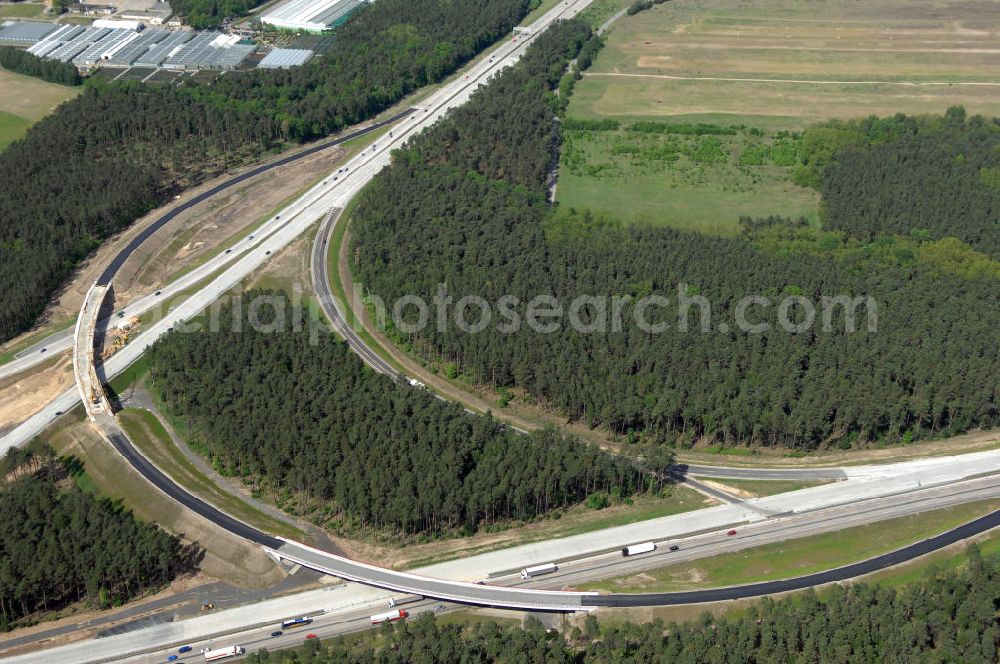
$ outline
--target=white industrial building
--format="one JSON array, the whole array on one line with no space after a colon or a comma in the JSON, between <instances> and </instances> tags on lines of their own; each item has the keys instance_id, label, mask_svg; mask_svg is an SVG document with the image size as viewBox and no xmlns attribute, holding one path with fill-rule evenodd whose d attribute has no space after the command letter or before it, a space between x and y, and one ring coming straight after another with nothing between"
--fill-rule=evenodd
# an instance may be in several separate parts
<instances>
[{"instance_id":1,"label":"white industrial building","mask_svg":"<svg viewBox=\"0 0 1000 664\"><path fill-rule=\"evenodd\" d=\"M312 50L304 49L287 49L275 48L268 53L258 64L258 68L264 69L287 68L303 65L313 57L314 53Z\"/></svg>"},{"instance_id":2,"label":"white industrial building","mask_svg":"<svg viewBox=\"0 0 1000 664\"><path fill-rule=\"evenodd\" d=\"M81 71L89 71L99 67L130 67L187 71L204 70L230 70L238 68L258 47L252 43L244 43L239 36L212 32L200 32L185 30L168 30L156 27L144 29L140 21L94 21L91 26L10 22L0 25L0 44L26 47L28 52L38 57L74 63ZM284 55L280 53L275 56L275 66L292 66L304 58L304 52L292 51Z\"/></svg>"},{"instance_id":3,"label":"white industrial building","mask_svg":"<svg viewBox=\"0 0 1000 664\"><path fill-rule=\"evenodd\" d=\"M346 21L354 10L364 4L364 0L287 0L259 17L262 24L280 29L310 32L322 32L336 27Z\"/></svg>"},{"instance_id":4,"label":"white industrial building","mask_svg":"<svg viewBox=\"0 0 1000 664\"><path fill-rule=\"evenodd\" d=\"M133 20L99 19L92 22L92 27L97 28L102 28L114 30L126 30L135 32L139 32L145 27L143 23L139 21Z\"/></svg>"}]
</instances>

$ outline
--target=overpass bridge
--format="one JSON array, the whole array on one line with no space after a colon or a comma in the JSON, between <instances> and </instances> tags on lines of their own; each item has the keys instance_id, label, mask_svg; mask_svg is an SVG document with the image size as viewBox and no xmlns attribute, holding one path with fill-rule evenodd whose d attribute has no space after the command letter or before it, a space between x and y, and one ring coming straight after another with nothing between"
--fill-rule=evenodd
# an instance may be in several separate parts
<instances>
[{"instance_id":1,"label":"overpass bridge","mask_svg":"<svg viewBox=\"0 0 1000 664\"><path fill-rule=\"evenodd\" d=\"M96 346L96 331L100 312L111 286L104 284L96 283L88 290L74 329L73 356L74 378L88 417L95 424L102 423L107 424L113 413L111 404L97 373L96 366L98 358Z\"/></svg>"}]
</instances>

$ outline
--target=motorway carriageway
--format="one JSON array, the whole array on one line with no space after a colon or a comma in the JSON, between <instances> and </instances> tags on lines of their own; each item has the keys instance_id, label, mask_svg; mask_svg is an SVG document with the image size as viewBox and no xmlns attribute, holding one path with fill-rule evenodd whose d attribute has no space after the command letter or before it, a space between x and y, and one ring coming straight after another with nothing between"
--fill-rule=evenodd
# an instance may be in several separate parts
<instances>
[{"instance_id":1,"label":"motorway carriageway","mask_svg":"<svg viewBox=\"0 0 1000 664\"><path fill-rule=\"evenodd\" d=\"M109 653L161 652L188 643L198 647L237 644L253 647L289 647L298 644L305 633L313 632L322 637L368 629L367 616L383 610L389 596L355 586L341 586L263 602L205 616L12 658L12 664L49 664L53 661L120 661ZM670 553L667 546L675 542L661 542L658 551L629 559L613 553L560 563L559 571L524 583L516 574L487 579L488 584L518 587L528 583L537 588L559 589L569 585L585 587L586 582L691 560L879 520L891 514L911 513L996 496L1000 478L980 478L952 486L927 489L909 496L871 501L864 506L835 508L807 521L803 516L779 519L738 529L738 536L728 537L722 532L708 533L675 541L683 548ZM603 595L586 598L581 603L586 606L630 606L690 603L696 597L699 601L733 598L732 588L689 592L640 595ZM267 637L280 620L304 614L315 617L316 623L300 633L291 632L274 641ZM974 533L964 525L948 534L947 539L964 538ZM437 603L424 603L402 606L408 610L434 610ZM913 546L882 557L901 561L900 556L912 552ZM229 629L218 628L228 613L234 616ZM931 538L923 546L943 547L942 538ZM431 574L438 565L417 571ZM276 611L265 608L277 604L285 607ZM357 598L352 602L344 602L345 597ZM128 661L150 661L143 657ZM736 589L758 588L759 584ZM194 627L212 623L213 627ZM801 578L814 580L819 575Z\"/></svg>"},{"instance_id":2,"label":"motorway carriageway","mask_svg":"<svg viewBox=\"0 0 1000 664\"><path fill-rule=\"evenodd\" d=\"M289 224L289 227L288 232L283 234L281 238L281 240L285 244L300 233L304 228L311 224L320 215L315 215L310 217L307 224ZM297 210L298 211L294 214L298 217L304 217L308 216L305 212L310 211L313 209L310 205L306 205ZM256 261L252 261L248 262L246 258L242 261L240 263L240 269L246 268L250 263L250 262L254 262L257 264L264 262L262 257L256 257ZM355 191L360 188L359 186L357 187L349 187L348 189L348 193L352 195L357 192ZM441 108L439 106L435 113L435 115L429 117L433 118L439 115L443 112ZM974 529L975 528L989 523L987 522L981 522L983 523L978 523L975 525L970 525L970 527ZM581 3L574 3L574 4L578 9L579 7L580 6L584 6L588 3L584 2L579 2ZM387 158L388 155L384 152L386 148L382 148L384 150L379 152L379 156L383 156ZM366 162L366 165L372 165L372 162L375 161L371 156ZM470 87L471 89L471 85L466 85L464 89L464 91L469 92L471 92ZM460 88L459 92L454 93L453 97L457 96L463 92L462 88ZM367 168L369 169L365 169L369 172L365 174L367 174L371 173L372 175L373 168ZM278 547L279 556L280 554L281 556L281 548L286 545L282 545ZM323 201L323 205L327 205L327 204L332 201ZM420 123L416 125L411 125L411 127L416 127L424 123ZM274 234L276 235L281 234L281 230L280 230ZM358 172L356 170L352 172L352 175L354 175ZM177 322L176 317L175 319L170 322L172 323ZM481 74L473 82L473 83L480 78ZM964 532L970 532L968 527ZM116 443L121 444L122 440L121 442L120 440ZM358 181L356 177L355 182L356 184ZM225 527L225 525L221 523L219 524ZM310 202L316 202L318 201L314 200ZM238 266L234 266L234 270L236 267ZM179 317L182 314L178 314ZM383 572L388 572L384 570L383 570ZM451 101L449 100L451 99L447 100L445 101ZM474 598L469 598L473 599L474 602ZM450 104L448 107L450 108ZM431 109L427 109L428 111ZM141 349L139 352L141 353ZM230 526L233 524L229 524ZM788 583L790 582L786 582L784 583ZM486 599L490 599L492 598L488 598ZM832 572L835 573L836 571ZM364 153L361 154L364 155ZM301 219L298 220L301 221ZM488 67L487 70L489 69ZM486 73L485 71L484 74ZM341 201L336 201L339 202ZM286 229L281 229L284 230ZM270 246L272 245L267 245ZM235 270L238 271L240 270ZM988 527L990 526L985 526Z\"/></svg>"},{"instance_id":3,"label":"motorway carriageway","mask_svg":"<svg viewBox=\"0 0 1000 664\"><path fill-rule=\"evenodd\" d=\"M177 501L226 530L263 546L274 557L344 579L393 590L467 604L536 610L574 611L597 606L635 606L694 603L751 597L797 589L847 579L898 564L1000 525L1000 510L938 536L885 555L842 568L796 578L735 587L665 594L595 596L585 593L509 590L483 585L388 570L331 554L281 538L275 538L236 520L184 491L139 454L122 435L112 435L110 441L148 480ZM788 512L776 518L756 518L749 533L760 540L762 531L770 534L768 541L779 541L959 503L995 497L1000 489L1000 476L922 487L918 479L916 489L796 513ZM757 501L777 506L796 494L828 493L833 485L768 497ZM719 537L733 506L696 511L706 516L712 511L719 515L715 537ZM741 548L755 544L741 538L723 540L726 546ZM485 561L511 555L509 550L470 557ZM585 547L569 546L564 558L585 555ZM554 554L546 560L519 560L525 566L559 559ZM599 534L593 533L568 540L595 539ZM632 541L616 541L614 547L636 543ZM540 544L527 547L532 553L545 545ZM648 521L637 526L652 530ZM884 482L875 479L867 483L880 485ZM434 567L448 569L449 562ZM637 557L641 564L648 566L648 561ZM470 558L460 562L468 566Z\"/></svg>"},{"instance_id":4,"label":"motorway carriageway","mask_svg":"<svg viewBox=\"0 0 1000 664\"><path fill-rule=\"evenodd\" d=\"M368 134L395 123L414 112L412 108L334 139L323 141L289 156L259 166L234 176L168 210L140 232L123 247L99 276L96 285L107 285L136 250L159 230L182 213L232 187L264 173ZM70 327L50 335L15 355L15 359L0 366L0 380L35 366L56 353L71 349L74 328ZM159 297L144 297L124 308L126 317L138 316L152 308L156 303L165 301L171 294L179 292L208 274L200 273L196 280L184 279L163 287ZM99 321L98 325L109 332L117 321L112 317ZM219 263L215 267L235 258L238 254L220 254L227 259ZM256 231L263 235L268 231L265 227Z\"/></svg>"},{"instance_id":5,"label":"motorway carriageway","mask_svg":"<svg viewBox=\"0 0 1000 664\"><path fill-rule=\"evenodd\" d=\"M379 142L355 155L344 167L310 190L271 219L264 229L239 244L239 258L226 267L198 291L166 314L164 318L141 331L133 341L103 364L107 376L112 377L136 361L148 345L175 325L190 319L264 264L271 254L285 247L334 208L343 207L384 167L389 164L392 150L402 145L407 139L443 117L453 106L462 104L491 76L516 62L527 45L555 19L572 17L592 0L569 0L551 10L533 24L534 36L518 38L516 42L504 42L498 48L428 96L409 118L398 123L391 136L383 136ZM29 441L57 418L80 402L78 390L68 390L0 439L0 454ZM196 283L215 272L234 257L223 253L199 267L200 277L188 283Z\"/></svg>"}]
</instances>

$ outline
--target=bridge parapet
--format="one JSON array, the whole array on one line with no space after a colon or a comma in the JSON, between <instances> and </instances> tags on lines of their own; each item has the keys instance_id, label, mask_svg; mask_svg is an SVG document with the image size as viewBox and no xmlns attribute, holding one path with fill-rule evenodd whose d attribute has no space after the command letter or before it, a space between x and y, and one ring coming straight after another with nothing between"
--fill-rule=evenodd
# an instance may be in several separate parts
<instances>
[{"instance_id":1,"label":"bridge parapet","mask_svg":"<svg viewBox=\"0 0 1000 664\"><path fill-rule=\"evenodd\" d=\"M108 286L94 284L87 294L75 327L73 354L74 377L83 403L89 419L93 422L112 414L111 406L96 370L96 358L95 339L98 317L109 290Z\"/></svg>"}]
</instances>

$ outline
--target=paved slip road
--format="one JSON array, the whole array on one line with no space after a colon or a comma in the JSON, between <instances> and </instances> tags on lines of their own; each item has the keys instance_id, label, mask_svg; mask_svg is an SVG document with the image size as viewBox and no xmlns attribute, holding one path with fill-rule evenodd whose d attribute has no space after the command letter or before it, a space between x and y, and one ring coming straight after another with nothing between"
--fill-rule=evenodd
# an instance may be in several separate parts
<instances>
[{"instance_id":1,"label":"paved slip road","mask_svg":"<svg viewBox=\"0 0 1000 664\"><path fill-rule=\"evenodd\" d=\"M741 468L680 463L675 465L674 469L682 475L693 475L701 477L712 478L763 480L838 480L847 478L848 474L845 469L837 467L825 468L790 468L786 469L776 468Z\"/></svg>"},{"instance_id":2,"label":"paved slip road","mask_svg":"<svg viewBox=\"0 0 1000 664\"><path fill-rule=\"evenodd\" d=\"M299 594L178 622L151 626L142 630L12 658L18 664L50 664L54 661L151 661L140 658L116 657L127 653L152 652L154 657L184 643L219 646L237 643L254 648L293 645L298 642L294 634L273 642L267 637L282 619L305 614L317 617L317 624L308 629L322 636L368 628L364 617L385 609L389 595L370 589L350 585ZM743 526L736 537L727 537L723 531L658 542L660 548L654 553L625 559L615 552L561 563L558 572L531 580L530 585L544 589L559 589L569 585L585 588L587 581L610 576L630 574L676 562L696 559L762 544L882 519L891 514L913 513L979 498L995 496L1000 485L1000 477L989 477L873 501L857 506L843 506L812 515L796 515ZM684 603L709 600L708 591L693 593L639 596L628 600L640 605L649 602ZM526 586L518 576L509 574L487 580L491 586ZM583 598L583 606L610 606L611 596ZM965 537L991 524L979 524L952 532L952 537ZM416 570L421 574L438 575L450 562ZM779 585L755 585L755 592L778 592ZM667 546L675 542L683 548L677 552L669 552ZM494 555L471 556L470 560Z\"/></svg>"},{"instance_id":3,"label":"paved slip road","mask_svg":"<svg viewBox=\"0 0 1000 664\"><path fill-rule=\"evenodd\" d=\"M329 241L343 211L343 208L336 208L326 215L321 225L314 243L311 259L311 270L313 287L325 315L335 331L368 366L378 372L389 376L398 382L405 380L405 376L400 373L380 355L369 347L346 321L346 316L333 294L331 288L330 262L327 260Z\"/></svg>"},{"instance_id":4,"label":"paved slip road","mask_svg":"<svg viewBox=\"0 0 1000 664\"><path fill-rule=\"evenodd\" d=\"M281 540L266 534L226 514L203 500L192 495L177 485L140 453L136 449L123 433L113 433L107 437L113 447L141 474L151 483L186 508L196 513L226 530L240 537L269 548L276 548L282 544Z\"/></svg>"},{"instance_id":5,"label":"paved slip road","mask_svg":"<svg viewBox=\"0 0 1000 664\"><path fill-rule=\"evenodd\" d=\"M797 590L850 579L906 562L1000 526L1000 509L939 535L876 557L834 569L788 579L728 587L670 593L618 594L594 596L583 599L584 605L598 607L668 606L750 598Z\"/></svg>"}]
</instances>

